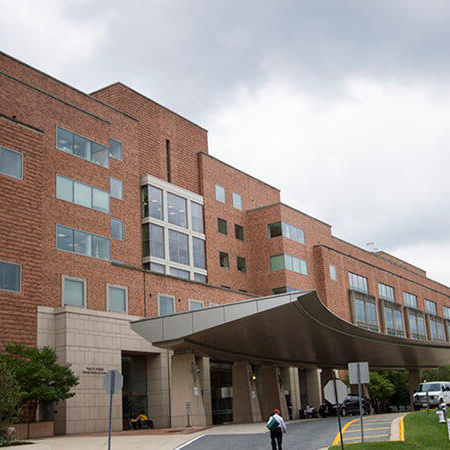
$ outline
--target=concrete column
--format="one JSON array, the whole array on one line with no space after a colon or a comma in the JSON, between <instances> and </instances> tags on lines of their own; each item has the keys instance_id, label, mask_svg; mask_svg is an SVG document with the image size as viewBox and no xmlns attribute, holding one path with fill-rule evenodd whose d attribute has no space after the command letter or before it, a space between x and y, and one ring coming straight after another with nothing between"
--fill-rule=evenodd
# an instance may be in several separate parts
<instances>
[{"instance_id":1,"label":"concrete column","mask_svg":"<svg viewBox=\"0 0 450 450\"><path fill-rule=\"evenodd\" d=\"M211 389L210 359L206 357L201 358L197 358L197 363L201 370L200 375L202 390L203 399L205 410L207 425L212 425L212 412Z\"/></svg>"},{"instance_id":2,"label":"concrete column","mask_svg":"<svg viewBox=\"0 0 450 450\"><path fill-rule=\"evenodd\" d=\"M182 427L187 426L187 422L186 403L189 402L190 406L190 425L195 426L206 426L207 422L205 408L203 400L200 378L201 369L196 362L195 354L190 353L176 353L172 356L171 403L171 423L172 427Z\"/></svg>"},{"instance_id":3,"label":"concrete column","mask_svg":"<svg viewBox=\"0 0 450 450\"><path fill-rule=\"evenodd\" d=\"M253 372L249 362L235 362L233 366L232 378L233 386L233 423L240 423L258 422L262 421L259 400L257 395L255 383L252 378Z\"/></svg>"},{"instance_id":4,"label":"concrete column","mask_svg":"<svg viewBox=\"0 0 450 450\"><path fill-rule=\"evenodd\" d=\"M409 373L409 384L410 404L412 407L413 403L413 395L415 390L418 386L422 379L420 375L420 371L418 370L410 370Z\"/></svg>"},{"instance_id":5,"label":"concrete column","mask_svg":"<svg viewBox=\"0 0 450 450\"><path fill-rule=\"evenodd\" d=\"M317 408L319 407L322 402L322 395L320 375L319 369L314 368L314 369L305 369L307 390L308 404ZM306 405L302 405L303 408L306 408Z\"/></svg>"},{"instance_id":6,"label":"concrete column","mask_svg":"<svg viewBox=\"0 0 450 450\"><path fill-rule=\"evenodd\" d=\"M272 412L275 408L279 409L283 417L287 419L288 415L287 406L285 398L281 388L282 383L282 379L279 368L275 366L263 366L261 371L262 377L261 384L262 382L262 392L261 407L262 419L265 420Z\"/></svg>"},{"instance_id":7,"label":"concrete column","mask_svg":"<svg viewBox=\"0 0 450 450\"><path fill-rule=\"evenodd\" d=\"M282 374L283 382L282 388L285 394L289 394L289 398L293 406L293 419L298 419L298 411L300 407L300 394L299 379L298 368L294 367L285 367L280 369Z\"/></svg>"},{"instance_id":8,"label":"concrete column","mask_svg":"<svg viewBox=\"0 0 450 450\"><path fill-rule=\"evenodd\" d=\"M323 390L325 386L328 381L333 379L333 375L334 369L330 368L322 368L321 371L320 377L321 385L321 389L322 399L323 397ZM337 375L336 378L338 378Z\"/></svg>"},{"instance_id":9,"label":"concrete column","mask_svg":"<svg viewBox=\"0 0 450 450\"><path fill-rule=\"evenodd\" d=\"M163 428L170 427L170 403L169 399L170 395L169 391L170 383L169 377L170 373L170 355L166 352L159 354L147 355L147 386L148 404L147 409L149 417L154 420L156 428Z\"/></svg>"}]
</instances>

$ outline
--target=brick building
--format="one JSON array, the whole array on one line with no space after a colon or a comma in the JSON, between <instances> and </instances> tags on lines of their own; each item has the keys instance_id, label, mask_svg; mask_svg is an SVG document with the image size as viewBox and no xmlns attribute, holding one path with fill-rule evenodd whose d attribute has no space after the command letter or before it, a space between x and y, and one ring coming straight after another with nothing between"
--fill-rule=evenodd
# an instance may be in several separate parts
<instances>
[{"instance_id":1,"label":"brick building","mask_svg":"<svg viewBox=\"0 0 450 450\"><path fill-rule=\"evenodd\" d=\"M0 344L14 342L55 348L62 362L70 362L81 380L74 397L60 406L54 422L57 434L106 430L107 426L107 397L101 390L101 374L110 369L120 369L126 378L123 393L114 410L116 430L127 426L129 415L144 409L160 427L171 425L170 351L157 348L130 330L130 320L184 311L288 292L316 290L323 303L342 319L375 332L421 340L450 342L450 288L428 278L425 271L383 252L368 252L332 235L331 226L280 202L280 190L209 155L206 130L119 82L88 95L0 52L0 311ZM231 386L231 363L199 359L208 423L232 420L231 396L222 396L220 387ZM306 385L320 384L320 370L287 368L285 392L296 407L307 400Z\"/></svg>"}]
</instances>

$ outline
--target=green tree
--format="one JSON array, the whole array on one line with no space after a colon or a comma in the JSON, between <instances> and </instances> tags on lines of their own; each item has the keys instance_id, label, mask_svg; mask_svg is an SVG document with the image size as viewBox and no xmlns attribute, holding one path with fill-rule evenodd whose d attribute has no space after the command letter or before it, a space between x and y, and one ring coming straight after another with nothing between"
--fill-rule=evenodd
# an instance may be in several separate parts
<instances>
[{"instance_id":1,"label":"green tree","mask_svg":"<svg viewBox=\"0 0 450 450\"><path fill-rule=\"evenodd\" d=\"M448 365L435 369L428 370L424 370L421 372L422 378L423 380L430 381L450 381L450 365Z\"/></svg>"},{"instance_id":2,"label":"green tree","mask_svg":"<svg viewBox=\"0 0 450 450\"><path fill-rule=\"evenodd\" d=\"M8 438L7 428L18 421L21 411L21 406L20 408L22 393L19 384L15 378L13 373L4 362L0 361L0 434L0 438Z\"/></svg>"},{"instance_id":3,"label":"green tree","mask_svg":"<svg viewBox=\"0 0 450 450\"><path fill-rule=\"evenodd\" d=\"M78 384L78 377L76 377L70 368L70 364L58 364L55 350L45 347L40 349L33 347L26 347L20 344L9 344L5 346L5 353L0 355L0 360L7 364L18 383L23 394L21 400L22 406L28 405L31 411L35 411L38 405L52 401L64 400L73 396L71 389Z\"/></svg>"}]
</instances>

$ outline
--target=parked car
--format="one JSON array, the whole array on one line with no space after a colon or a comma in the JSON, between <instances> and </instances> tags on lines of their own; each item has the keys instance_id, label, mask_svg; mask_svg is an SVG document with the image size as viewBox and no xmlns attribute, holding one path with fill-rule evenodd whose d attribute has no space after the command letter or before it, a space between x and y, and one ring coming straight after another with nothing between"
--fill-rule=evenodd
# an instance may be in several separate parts
<instances>
[{"instance_id":1,"label":"parked car","mask_svg":"<svg viewBox=\"0 0 450 450\"><path fill-rule=\"evenodd\" d=\"M339 409L340 415L344 417L350 414L359 414L359 395L349 395L340 406ZM319 413L321 417L325 417L331 415L337 415L337 407L326 401L319 408ZM363 396L361 398L362 400L363 414L368 415L370 414L370 401Z\"/></svg>"},{"instance_id":2,"label":"parked car","mask_svg":"<svg viewBox=\"0 0 450 450\"><path fill-rule=\"evenodd\" d=\"M427 392L428 394L428 402L430 406L434 407L440 405L441 403L450 404L450 382L442 381L436 381L430 382L420 383L413 396L413 401L414 409L417 410L427 406Z\"/></svg>"}]
</instances>

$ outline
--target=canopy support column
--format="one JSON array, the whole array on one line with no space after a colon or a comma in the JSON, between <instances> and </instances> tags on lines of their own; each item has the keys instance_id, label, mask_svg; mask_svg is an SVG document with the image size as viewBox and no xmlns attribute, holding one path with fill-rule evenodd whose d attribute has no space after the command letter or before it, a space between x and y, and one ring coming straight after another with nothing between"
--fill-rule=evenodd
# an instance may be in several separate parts
<instances>
[{"instance_id":1,"label":"canopy support column","mask_svg":"<svg viewBox=\"0 0 450 450\"><path fill-rule=\"evenodd\" d=\"M253 372L249 362L234 362L232 373L233 391L233 423L240 423L259 422L262 420L260 406L255 384L255 380L253 380Z\"/></svg>"},{"instance_id":2,"label":"canopy support column","mask_svg":"<svg viewBox=\"0 0 450 450\"><path fill-rule=\"evenodd\" d=\"M410 404L412 407L413 403L413 395L419 384L422 380L420 375L420 371L418 370L410 370L409 373L409 384Z\"/></svg>"},{"instance_id":3,"label":"canopy support column","mask_svg":"<svg viewBox=\"0 0 450 450\"><path fill-rule=\"evenodd\" d=\"M275 408L280 410L281 413L284 418L288 418L288 412L284 394L281 389L281 382L280 369L275 366L263 366L261 371L262 375L262 392L261 407L262 419L266 420Z\"/></svg>"},{"instance_id":4,"label":"canopy support column","mask_svg":"<svg viewBox=\"0 0 450 450\"><path fill-rule=\"evenodd\" d=\"M312 369L305 369L306 377L307 393L308 401L308 405L318 408L322 402L322 394L319 369L316 368Z\"/></svg>"},{"instance_id":5,"label":"canopy support column","mask_svg":"<svg viewBox=\"0 0 450 450\"><path fill-rule=\"evenodd\" d=\"M194 353L189 352L183 353L175 353L172 357L172 379L171 412L172 418L171 423L172 427L184 427L188 425L187 404L189 402L189 425L194 426L206 426L207 422L202 392L200 372L201 368L197 365Z\"/></svg>"}]
</instances>

